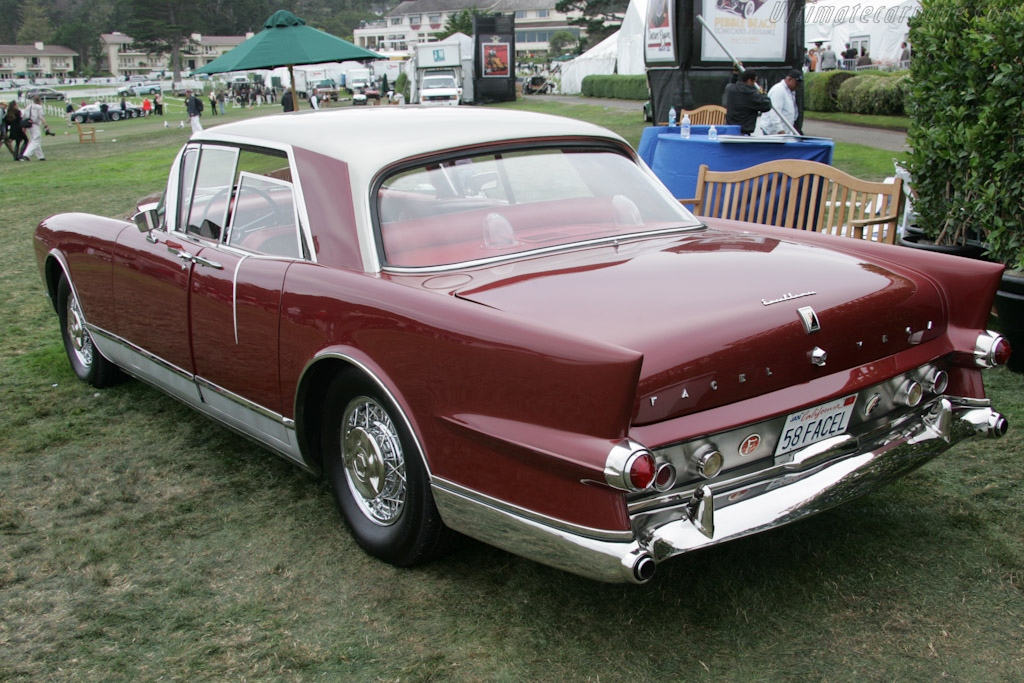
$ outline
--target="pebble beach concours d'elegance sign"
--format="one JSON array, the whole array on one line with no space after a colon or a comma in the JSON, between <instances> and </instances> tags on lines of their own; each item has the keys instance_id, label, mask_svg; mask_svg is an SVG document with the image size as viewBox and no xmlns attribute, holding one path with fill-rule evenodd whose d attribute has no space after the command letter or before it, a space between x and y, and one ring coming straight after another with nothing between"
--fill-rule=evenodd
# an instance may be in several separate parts
<instances>
[{"instance_id":1,"label":"pebble beach concours d'elegance sign","mask_svg":"<svg viewBox=\"0 0 1024 683\"><path fill-rule=\"evenodd\" d=\"M703 0L703 16L719 40L727 46L734 56L741 60L764 62L784 62L786 57L787 17L787 2L773 2L766 0ZM715 40L706 39L702 41L701 61L731 61Z\"/></svg>"}]
</instances>

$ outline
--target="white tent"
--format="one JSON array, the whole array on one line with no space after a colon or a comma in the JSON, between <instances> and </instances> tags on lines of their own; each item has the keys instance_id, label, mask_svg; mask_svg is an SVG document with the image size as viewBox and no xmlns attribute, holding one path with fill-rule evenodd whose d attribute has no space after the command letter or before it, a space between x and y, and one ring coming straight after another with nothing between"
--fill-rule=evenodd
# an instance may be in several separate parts
<instances>
[{"instance_id":1,"label":"white tent","mask_svg":"<svg viewBox=\"0 0 1024 683\"><path fill-rule=\"evenodd\" d=\"M617 68L617 73L631 75L646 73L644 57L644 37L648 0L631 0L618 33L619 46Z\"/></svg>"},{"instance_id":2,"label":"white tent","mask_svg":"<svg viewBox=\"0 0 1024 683\"><path fill-rule=\"evenodd\" d=\"M631 0L619 31L612 34L600 43L578 57L563 64L561 74L560 92L564 94L575 94L581 91L583 77L588 75L621 74L645 74L643 51L644 30L647 4L648 0Z\"/></svg>"},{"instance_id":3,"label":"white tent","mask_svg":"<svg viewBox=\"0 0 1024 683\"><path fill-rule=\"evenodd\" d=\"M580 92L584 77L591 75L602 75L615 73L618 51L618 32L612 34L583 54L563 64L561 70L560 92L564 94L574 94Z\"/></svg>"},{"instance_id":4,"label":"white tent","mask_svg":"<svg viewBox=\"0 0 1024 683\"><path fill-rule=\"evenodd\" d=\"M847 43L867 45L870 56L875 63L895 65L899 62L902 50L901 43L907 40L908 21L920 8L920 0L897 0L891 4L865 5L859 0L821 0L813 3L808 1L805 7L805 43L809 48L817 42L829 43L837 54L841 53Z\"/></svg>"}]
</instances>

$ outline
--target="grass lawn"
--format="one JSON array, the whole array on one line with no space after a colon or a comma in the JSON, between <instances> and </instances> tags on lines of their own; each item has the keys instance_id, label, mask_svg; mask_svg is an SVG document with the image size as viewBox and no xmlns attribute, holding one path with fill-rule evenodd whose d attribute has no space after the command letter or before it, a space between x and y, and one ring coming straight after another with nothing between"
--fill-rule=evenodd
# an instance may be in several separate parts
<instances>
[{"instance_id":1,"label":"grass lawn","mask_svg":"<svg viewBox=\"0 0 1024 683\"><path fill-rule=\"evenodd\" d=\"M0 321L0 641L0 681L266 680L739 681L817 680L834 681L1020 681L1024 677L1024 437L1015 428L1001 441L976 441L960 447L879 493L788 527L663 563L653 583L638 587L599 584L466 540L449 556L424 567L399 571L360 552L339 519L326 485L137 381L97 392L76 380L64 356L56 316L48 306L32 254L31 235L37 221L54 212L81 211L124 216L139 197L161 190L169 164L189 133L148 119L99 125L100 143L81 146L59 123L44 144L49 161L17 164L0 155ZM1024 424L1024 378L1001 370L987 373L989 392L1013 425ZM637 115L563 104L560 111L609 126L636 144L642 126ZM261 113L233 110L229 119Z\"/></svg>"}]
</instances>

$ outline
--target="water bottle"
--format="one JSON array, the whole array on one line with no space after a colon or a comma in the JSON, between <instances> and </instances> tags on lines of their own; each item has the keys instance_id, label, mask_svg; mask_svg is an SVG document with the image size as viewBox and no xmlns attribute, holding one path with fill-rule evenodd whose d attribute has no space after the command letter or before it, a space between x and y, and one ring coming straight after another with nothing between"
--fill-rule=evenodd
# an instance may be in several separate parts
<instances>
[{"instance_id":1,"label":"water bottle","mask_svg":"<svg viewBox=\"0 0 1024 683\"><path fill-rule=\"evenodd\" d=\"M688 114L684 113L684 115L680 125L680 134L682 138L687 139L690 137L690 130L691 124L690 119Z\"/></svg>"},{"instance_id":2,"label":"water bottle","mask_svg":"<svg viewBox=\"0 0 1024 683\"><path fill-rule=\"evenodd\" d=\"M708 131L708 139L713 141L718 139L718 133L715 125L711 125Z\"/></svg>"},{"instance_id":3,"label":"water bottle","mask_svg":"<svg viewBox=\"0 0 1024 683\"><path fill-rule=\"evenodd\" d=\"M677 119L677 115L676 111L674 107L672 107L669 112L668 117L668 126L672 127L676 125Z\"/></svg>"}]
</instances>

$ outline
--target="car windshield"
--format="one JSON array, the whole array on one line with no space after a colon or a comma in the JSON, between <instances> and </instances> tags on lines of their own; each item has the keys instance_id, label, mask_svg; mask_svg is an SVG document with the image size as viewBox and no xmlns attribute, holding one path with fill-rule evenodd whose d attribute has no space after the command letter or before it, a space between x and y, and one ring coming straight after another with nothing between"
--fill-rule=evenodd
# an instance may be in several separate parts
<instances>
[{"instance_id":1,"label":"car windshield","mask_svg":"<svg viewBox=\"0 0 1024 683\"><path fill-rule=\"evenodd\" d=\"M423 80L423 89L455 88L457 87L453 77L432 77Z\"/></svg>"},{"instance_id":2,"label":"car windshield","mask_svg":"<svg viewBox=\"0 0 1024 683\"><path fill-rule=\"evenodd\" d=\"M401 170L385 179L377 192L377 216L386 264L399 267L435 267L476 261L593 240L699 225L698 221L632 160L614 151L546 148L487 154L435 162Z\"/></svg>"}]
</instances>

